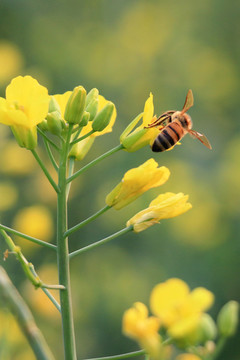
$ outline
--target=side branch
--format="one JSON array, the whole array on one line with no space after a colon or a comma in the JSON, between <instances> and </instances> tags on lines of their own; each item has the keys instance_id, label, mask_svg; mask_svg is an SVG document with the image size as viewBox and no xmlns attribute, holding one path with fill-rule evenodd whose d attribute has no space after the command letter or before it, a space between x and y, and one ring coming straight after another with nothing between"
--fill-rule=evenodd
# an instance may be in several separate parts
<instances>
[{"instance_id":1,"label":"side branch","mask_svg":"<svg viewBox=\"0 0 240 360\"><path fill-rule=\"evenodd\" d=\"M72 176L68 177L67 181L68 183L72 181L85 171L99 162L109 156L122 149L123 149L123 145L121 144L119 145L105 153L94 160L85 166L83 167L74 174Z\"/></svg>"},{"instance_id":2,"label":"side branch","mask_svg":"<svg viewBox=\"0 0 240 360\"><path fill-rule=\"evenodd\" d=\"M55 252L57 248L56 245L46 242L30 236L18 231L1 224L0 225L0 229L1 229L14 234L22 238L26 239L39 245L47 247L55 250Z\"/></svg>"},{"instance_id":3,"label":"side branch","mask_svg":"<svg viewBox=\"0 0 240 360\"><path fill-rule=\"evenodd\" d=\"M101 215L111 208L111 207L107 205L104 207L96 213L91 216L78 224L71 228L65 232L64 236L67 237L71 234L78 230Z\"/></svg>"},{"instance_id":4,"label":"side branch","mask_svg":"<svg viewBox=\"0 0 240 360\"><path fill-rule=\"evenodd\" d=\"M47 169L36 152L35 150L31 150L32 153L38 163L42 169L45 175L49 181L51 185L52 185L56 192L57 193L59 193L59 188L49 173Z\"/></svg>"},{"instance_id":5,"label":"side branch","mask_svg":"<svg viewBox=\"0 0 240 360\"><path fill-rule=\"evenodd\" d=\"M69 254L69 258L71 258L79 254L87 251L99 246L108 242L124 234L133 230L133 226L132 225L130 226L125 228L103 239L91 244L87 246L77 250Z\"/></svg>"}]
</instances>

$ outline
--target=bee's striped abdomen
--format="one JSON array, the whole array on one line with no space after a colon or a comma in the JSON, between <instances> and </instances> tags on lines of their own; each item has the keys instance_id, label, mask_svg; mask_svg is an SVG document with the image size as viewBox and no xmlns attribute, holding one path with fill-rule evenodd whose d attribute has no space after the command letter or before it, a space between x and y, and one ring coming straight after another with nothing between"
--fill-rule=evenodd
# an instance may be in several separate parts
<instances>
[{"instance_id":1,"label":"bee's striped abdomen","mask_svg":"<svg viewBox=\"0 0 240 360\"><path fill-rule=\"evenodd\" d=\"M185 132L181 125L177 121L173 121L166 126L157 137L154 142L152 146L152 151L157 152L162 152L170 148L176 144L183 136Z\"/></svg>"}]
</instances>

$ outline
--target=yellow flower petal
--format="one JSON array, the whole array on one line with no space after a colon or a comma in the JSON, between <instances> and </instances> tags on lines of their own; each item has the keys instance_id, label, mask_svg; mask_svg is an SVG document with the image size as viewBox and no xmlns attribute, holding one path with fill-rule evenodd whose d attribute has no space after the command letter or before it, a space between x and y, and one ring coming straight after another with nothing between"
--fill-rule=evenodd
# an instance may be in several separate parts
<instances>
[{"instance_id":1,"label":"yellow flower petal","mask_svg":"<svg viewBox=\"0 0 240 360\"><path fill-rule=\"evenodd\" d=\"M187 297L190 291L188 286L185 282L181 280L176 278L172 278L165 282L159 284L154 287L151 293L150 300L150 307L153 314L158 316L165 325L173 323L177 318L178 314L173 311L175 307L177 308L179 304L181 304Z\"/></svg>"},{"instance_id":2,"label":"yellow flower petal","mask_svg":"<svg viewBox=\"0 0 240 360\"><path fill-rule=\"evenodd\" d=\"M72 91L68 91L62 94L57 94L53 95L53 96L59 105L59 106L61 110L61 114L63 119L64 117L65 109L70 96L72 93Z\"/></svg>"},{"instance_id":3,"label":"yellow flower petal","mask_svg":"<svg viewBox=\"0 0 240 360\"><path fill-rule=\"evenodd\" d=\"M170 336L176 339L185 339L191 337L201 326L201 320L203 315L203 311L207 309L213 302L213 294L205 288L196 288L191 293L188 286L184 281L174 278L157 285L153 288L150 298L150 307L154 315L159 317L160 320L166 328Z\"/></svg>"},{"instance_id":4,"label":"yellow flower petal","mask_svg":"<svg viewBox=\"0 0 240 360\"><path fill-rule=\"evenodd\" d=\"M8 112L11 119L11 125L16 125L20 124L25 127L30 129L34 127L38 124L44 119L47 114L48 110L49 98L47 89L39 84L36 80L29 76L21 77L23 76L18 76L11 81L6 90L6 99L9 106ZM10 106L13 109L10 112Z\"/></svg>"},{"instance_id":5,"label":"yellow flower petal","mask_svg":"<svg viewBox=\"0 0 240 360\"><path fill-rule=\"evenodd\" d=\"M200 360L202 359L198 356L194 354L192 354L188 353L190 354L185 353L187 354L182 354L177 356L176 359L177 360Z\"/></svg>"},{"instance_id":6,"label":"yellow flower petal","mask_svg":"<svg viewBox=\"0 0 240 360\"><path fill-rule=\"evenodd\" d=\"M126 311L123 316L123 333L127 336L137 341L153 358L157 358L160 352L161 344L161 339L158 333L160 326L160 322L158 318L152 316L148 318L148 310L146 306L140 302L136 302L134 306Z\"/></svg>"}]
</instances>

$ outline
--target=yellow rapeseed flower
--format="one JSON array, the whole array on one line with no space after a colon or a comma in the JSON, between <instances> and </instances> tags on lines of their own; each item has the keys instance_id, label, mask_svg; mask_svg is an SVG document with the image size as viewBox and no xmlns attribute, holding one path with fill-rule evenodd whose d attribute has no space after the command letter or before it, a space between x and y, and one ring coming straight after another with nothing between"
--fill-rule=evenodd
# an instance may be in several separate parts
<instances>
[{"instance_id":1,"label":"yellow rapeseed flower","mask_svg":"<svg viewBox=\"0 0 240 360\"><path fill-rule=\"evenodd\" d=\"M190 335L194 331L196 330L200 322L201 316L205 310L207 310L212 304L214 300L214 295L206 289L201 287L195 289L191 291L185 282L175 277L155 286L151 292L150 301L150 305L152 313L159 318L162 323L166 328L170 336L177 339L182 339Z\"/></svg>"},{"instance_id":2,"label":"yellow rapeseed flower","mask_svg":"<svg viewBox=\"0 0 240 360\"><path fill-rule=\"evenodd\" d=\"M198 356L194 354L186 353L184 354L178 355L176 358L176 360L200 360L202 359Z\"/></svg>"},{"instance_id":3,"label":"yellow rapeseed flower","mask_svg":"<svg viewBox=\"0 0 240 360\"><path fill-rule=\"evenodd\" d=\"M159 130L156 128L145 128L148 124L152 123L154 117L153 115L154 113L153 96L151 92L149 97L145 103L144 111L140 114L129 124L120 137L120 142L123 146L126 151L130 152L134 152L143 147L152 143L159 133ZM138 126L134 131L134 129L137 125L142 118L142 124Z\"/></svg>"},{"instance_id":4,"label":"yellow rapeseed flower","mask_svg":"<svg viewBox=\"0 0 240 360\"><path fill-rule=\"evenodd\" d=\"M165 183L168 179L170 175L169 169L163 166L159 168L157 163L154 159L150 159L144 163L140 166L132 169L126 172L121 182L107 195L106 200L107 205L114 207L116 209L120 209L136 199L142 194L148 190L152 188L157 187Z\"/></svg>"},{"instance_id":5,"label":"yellow rapeseed flower","mask_svg":"<svg viewBox=\"0 0 240 360\"><path fill-rule=\"evenodd\" d=\"M10 126L20 146L32 149L37 145L37 131L36 126L44 120L48 112L49 97L47 89L39 84L37 81L30 76L18 76L12 80L6 89L6 98L0 98L0 122Z\"/></svg>"},{"instance_id":6,"label":"yellow rapeseed flower","mask_svg":"<svg viewBox=\"0 0 240 360\"><path fill-rule=\"evenodd\" d=\"M134 216L127 222L127 226L133 225L134 232L140 232L157 223L159 223L160 220L175 217L182 214L192 208L192 204L188 203L188 195L184 195L183 193L174 194L169 192L170 193L161 194L150 203L148 208L141 211Z\"/></svg>"},{"instance_id":7,"label":"yellow rapeseed flower","mask_svg":"<svg viewBox=\"0 0 240 360\"><path fill-rule=\"evenodd\" d=\"M123 333L127 336L137 341L141 347L145 349L151 358L157 359L160 353L161 345L161 338L158 333L160 326L160 322L158 318L153 316L149 317L147 308L144 304L140 302L135 302L133 307L125 311L123 318Z\"/></svg>"}]
</instances>

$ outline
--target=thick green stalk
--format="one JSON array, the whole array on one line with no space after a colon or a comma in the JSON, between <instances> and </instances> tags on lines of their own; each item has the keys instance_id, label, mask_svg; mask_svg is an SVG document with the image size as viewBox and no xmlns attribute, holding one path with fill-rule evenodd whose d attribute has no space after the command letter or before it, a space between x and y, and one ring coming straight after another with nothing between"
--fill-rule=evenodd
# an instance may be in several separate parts
<instances>
[{"instance_id":1,"label":"thick green stalk","mask_svg":"<svg viewBox=\"0 0 240 360\"><path fill-rule=\"evenodd\" d=\"M62 319L62 325L64 345L65 360L77 360L76 353L72 306L70 280L69 260L68 239L64 235L67 230L67 187L66 174L69 144L72 128L71 124L70 126L66 141L63 143L63 147L60 154L60 159L58 177L58 187L59 189L57 205L57 251L58 263L59 283L65 287L65 290L60 290L60 299Z\"/></svg>"}]
</instances>

